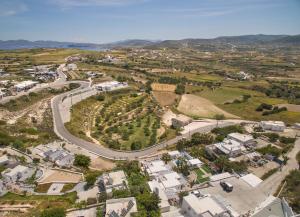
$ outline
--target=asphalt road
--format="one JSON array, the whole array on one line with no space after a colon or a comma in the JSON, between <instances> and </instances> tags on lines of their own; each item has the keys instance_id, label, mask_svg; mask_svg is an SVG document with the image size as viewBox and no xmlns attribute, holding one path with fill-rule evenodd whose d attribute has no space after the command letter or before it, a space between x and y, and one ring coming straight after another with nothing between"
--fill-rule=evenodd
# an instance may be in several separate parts
<instances>
[{"instance_id":1,"label":"asphalt road","mask_svg":"<svg viewBox=\"0 0 300 217\"><path fill-rule=\"evenodd\" d=\"M76 82L82 85L77 89L62 94L55 97L51 100L52 112L53 113L54 129L55 133L62 139L71 143L87 150L97 155L108 159L121 160L135 159L152 154L161 149L167 147L176 143L184 137L189 138L193 133L198 132L203 133L211 131L213 128L217 127L217 124L211 124L211 125L199 128L181 136L177 136L176 138L160 143L148 148L142 150L136 151L125 151L113 150L97 144L86 141L73 135L65 128L64 123L64 119L63 115L66 115L65 112L61 112L62 102L67 97L71 95L76 95L76 93L83 92L90 89L90 82L78 81ZM218 127L223 127L236 124L236 123L228 121L221 121L218 123Z\"/></svg>"},{"instance_id":2,"label":"asphalt road","mask_svg":"<svg viewBox=\"0 0 300 217\"><path fill-rule=\"evenodd\" d=\"M298 138L295 143L294 148L289 152L288 152L287 156L289 159L287 162L287 164L283 166L281 170L275 173L262 182L258 187L260 191L264 192L267 195L273 195L277 190L280 185L284 179L290 172L292 170L298 169L298 163L296 159L297 154L300 150L300 138Z\"/></svg>"}]
</instances>

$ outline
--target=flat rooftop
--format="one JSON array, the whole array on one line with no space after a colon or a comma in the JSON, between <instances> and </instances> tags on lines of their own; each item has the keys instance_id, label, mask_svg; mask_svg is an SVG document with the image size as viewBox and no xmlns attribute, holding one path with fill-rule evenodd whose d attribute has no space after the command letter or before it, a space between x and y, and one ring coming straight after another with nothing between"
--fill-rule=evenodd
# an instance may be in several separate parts
<instances>
[{"instance_id":1,"label":"flat rooftop","mask_svg":"<svg viewBox=\"0 0 300 217\"><path fill-rule=\"evenodd\" d=\"M224 181L228 182L233 185L233 192L228 192L224 191L220 185L220 181L216 181L212 183L212 187L201 189L201 193L213 195L221 201L230 206L237 212L240 214L244 214L250 210L254 210L260 203L264 201L267 197L258 187L253 187L243 180L235 177L232 177L223 179Z\"/></svg>"}]
</instances>

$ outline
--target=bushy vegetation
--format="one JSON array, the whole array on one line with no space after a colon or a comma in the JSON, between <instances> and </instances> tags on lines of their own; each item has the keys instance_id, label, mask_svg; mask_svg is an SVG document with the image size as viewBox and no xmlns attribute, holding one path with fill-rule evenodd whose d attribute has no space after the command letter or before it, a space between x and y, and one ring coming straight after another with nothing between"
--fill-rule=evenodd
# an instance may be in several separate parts
<instances>
[{"instance_id":1,"label":"bushy vegetation","mask_svg":"<svg viewBox=\"0 0 300 217\"><path fill-rule=\"evenodd\" d=\"M178 141L176 146L179 151L181 151L187 148L200 145L207 145L211 144L214 140L213 136L210 134L206 134L196 133L194 134L193 134L190 140L184 139L182 139Z\"/></svg>"},{"instance_id":2,"label":"bushy vegetation","mask_svg":"<svg viewBox=\"0 0 300 217\"><path fill-rule=\"evenodd\" d=\"M130 161L123 163L118 167L123 170L124 170L127 175L128 178L129 190L121 191L123 192L118 192L118 196L122 197L125 196L133 196L136 198L139 212L133 216L140 217L159 217L160 215L160 209L158 205L160 201L159 197L155 194L150 192L150 190L147 183L148 179L147 177L141 174L140 168L138 164L138 161Z\"/></svg>"},{"instance_id":3,"label":"bushy vegetation","mask_svg":"<svg viewBox=\"0 0 300 217\"><path fill-rule=\"evenodd\" d=\"M278 157L282 154L282 150L276 147L269 144L269 145L266 146L261 148L256 149L256 151L264 155L267 154L274 155L272 156Z\"/></svg>"},{"instance_id":4,"label":"bushy vegetation","mask_svg":"<svg viewBox=\"0 0 300 217\"><path fill-rule=\"evenodd\" d=\"M283 191L280 196L285 198L293 209L293 210L295 213L299 213L300 211L300 170L294 170L290 172L290 174L285 178L286 184L286 185L283 190Z\"/></svg>"},{"instance_id":5,"label":"bushy vegetation","mask_svg":"<svg viewBox=\"0 0 300 217\"><path fill-rule=\"evenodd\" d=\"M244 132L243 128L239 125L232 125L234 126L229 126L221 128L214 128L211 132L215 134L216 136L215 140L218 142L222 141L226 138L228 134L233 133L237 133L235 132L242 133Z\"/></svg>"},{"instance_id":6,"label":"bushy vegetation","mask_svg":"<svg viewBox=\"0 0 300 217\"><path fill-rule=\"evenodd\" d=\"M62 208L48 208L50 209L46 209L41 213L40 217L65 217L66 215L66 213L64 209Z\"/></svg>"},{"instance_id":7,"label":"bushy vegetation","mask_svg":"<svg viewBox=\"0 0 300 217\"><path fill-rule=\"evenodd\" d=\"M217 167L219 168L219 172L225 171L230 172L234 172L241 173L247 171L247 167L248 167L246 162L244 161L239 162L235 162L229 161L229 159L225 156L219 156L214 162Z\"/></svg>"},{"instance_id":8,"label":"bushy vegetation","mask_svg":"<svg viewBox=\"0 0 300 217\"><path fill-rule=\"evenodd\" d=\"M91 161L90 157L89 157L85 155L80 154L76 154L75 156L74 165L80 167L84 168L88 168L90 164Z\"/></svg>"}]
</instances>

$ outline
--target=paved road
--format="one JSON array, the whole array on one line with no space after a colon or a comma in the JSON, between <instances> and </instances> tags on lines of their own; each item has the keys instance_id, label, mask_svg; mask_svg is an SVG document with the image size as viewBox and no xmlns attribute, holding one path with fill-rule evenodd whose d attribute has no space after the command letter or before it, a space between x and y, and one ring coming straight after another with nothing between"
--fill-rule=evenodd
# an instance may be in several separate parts
<instances>
[{"instance_id":1,"label":"paved road","mask_svg":"<svg viewBox=\"0 0 300 217\"><path fill-rule=\"evenodd\" d=\"M300 150L300 138L298 138L295 143L294 148L286 155L290 158L289 159L286 165L282 167L282 170L277 172L262 182L258 187L259 189L267 195L273 195L277 190L281 183L284 179L290 172L291 170L298 169L298 163L296 159L296 156L297 154Z\"/></svg>"},{"instance_id":2,"label":"paved road","mask_svg":"<svg viewBox=\"0 0 300 217\"><path fill-rule=\"evenodd\" d=\"M61 102L67 100L68 96L77 96L79 99L78 93L88 91L91 89L89 82L77 81L77 83L81 84L80 88L62 94L55 97L51 100L52 111L53 113L54 129L55 133L62 139L87 150L102 157L109 159L121 160L134 159L152 154L161 149L174 144L184 137L189 138L193 133L198 132L204 133L210 131L218 125L216 123L212 123L208 126L203 127L199 128L181 136L177 136L176 138L157 144L156 145L146 149L138 151L122 151L114 150L101 146L97 144L86 141L77 137L73 135L65 128L64 123L65 118L64 116L68 115L66 110L62 110L63 106ZM219 121L218 127L223 127L236 124L235 122L227 121Z\"/></svg>"}]
</instances>

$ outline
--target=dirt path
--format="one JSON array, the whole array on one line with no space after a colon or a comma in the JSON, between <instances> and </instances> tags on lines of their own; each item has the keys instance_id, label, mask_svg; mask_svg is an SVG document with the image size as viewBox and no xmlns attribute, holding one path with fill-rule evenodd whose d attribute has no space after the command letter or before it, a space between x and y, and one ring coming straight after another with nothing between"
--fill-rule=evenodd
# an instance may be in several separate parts
<instances>
[{"instance_id":1,"label":"dirt path","mask_svg":"<svg viewBox=\"0 0 300 217\"><path fill-rule=\"evenodd\" d=\"M290 104L278 104L277 106L281 108L282 107L286 107L288 111L296 112L300 112L300 105Z\"/></svg>"},{"instance_id":2,"label":"dirt path","mask_svg":"<svg viewBox=\"0 0 300 217\"><path fill-rule=\"evenodd\" d=\"M190 94L186 94L184 95L183 95L177 109L181 112L188 115L192 116L201 117L213 118L214 116L218 114L222 114L227 118L238 118L240 117L231 114L221 109L216 106L210 101L204 98L194 95Z\"/></svg>"}]
</instances>

